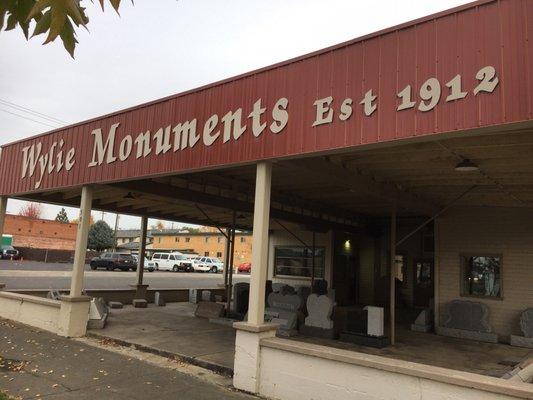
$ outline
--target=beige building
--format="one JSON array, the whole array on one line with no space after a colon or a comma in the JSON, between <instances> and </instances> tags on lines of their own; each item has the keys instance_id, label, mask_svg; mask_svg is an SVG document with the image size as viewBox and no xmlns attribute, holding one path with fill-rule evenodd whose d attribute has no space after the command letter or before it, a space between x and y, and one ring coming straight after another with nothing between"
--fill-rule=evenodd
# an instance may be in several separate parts
<instances>
[{"instance_id":1,"label":"beige building","mask_svg":"<svg viewBox=\"0 0 533 400\"><path fill-rule=\"evenodd\" d=\"M203 256L216 257L223 261L225 252L226 242L225 237L215 228L205 228L200 232L193 232L174 230L151 231L152 240L151 250L178 251L185 253L193 253ZM236 232L234 255L234 266L251 262L252 248L252 234L249 232Z\"/></svg>"}]
</instances>

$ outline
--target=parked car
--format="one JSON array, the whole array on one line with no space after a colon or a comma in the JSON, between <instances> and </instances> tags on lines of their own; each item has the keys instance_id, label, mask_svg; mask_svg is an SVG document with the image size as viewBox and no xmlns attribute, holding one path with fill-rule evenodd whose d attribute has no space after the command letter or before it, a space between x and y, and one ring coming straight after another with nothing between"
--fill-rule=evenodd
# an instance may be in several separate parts
<instances>
[{"instance_id":1,"label":"parked car","mask_svg":"<svg viewBox=\"0 0 533 400\"><path fill-rule=\"evenodd\" d=\"M90 262L90 267L93 271L99 268L104 268L110 271L118 268L123 271L127 271L130 270L135 271L137 268L137 264L135 260L131 254L118 253L114 252L106 252L98 256L93 258Z\"/></svg>"},{"instance_id":2,"label":"parked car","mask_svg":"<svg viewBox=\"0 0 533 400\"><path fill-rule=\"evenodd\" d=\"M0 258L3 259L12 259L16 260L20 259L20 252L10 245L2 245L0 248Z\"/></svg>"},{"instance_id":3,"label":"parked car","mask_svg":"<svg viewBox=\"0 0 533 400\"><path fill-rule=\"evenodd\" d=\"M250 273L251 271L251 263L243 263L238 266L237 271L240 273Z\"/></svg>"},{"instance_id":4,"label":"parked car","mask_svg":"<svg viewBox=\"0 0 533 400\"><path fill-rule=\"evenodd\" d=\"M223 271L224 265L218 258L210 257L198 257L192 260L192 264L194 269L194 271L218 273Z\"/></svg>"},{"instance_id":5,"label":"parked car","mask_svg":"<svg viewBox=\"0 0 533 400\"><path fill-rule=\"evenodd\" d=\"M156 271L154 266L150 266L148 265L150 261L147 257L145 257L143 267L144 265L144 270L148 270L150 272ZM133 259L134 258L136 265L138 265L139 261L139 256L135 254L132 254Z\"/></svg>"},{"instance_id":6,"label":"parked car","mask_svg":"<svg viewBox=\"0 0 533 400\"><path fill-rule=\"evenodd\" d=\"M156 269L157 270L164 270L176 272L180 271L191 272L194 270L191 260L183 254L178 252L173 252L171 253L154 253L151 260L148 262L148 266Z\"/></svg>"}]
</instances>

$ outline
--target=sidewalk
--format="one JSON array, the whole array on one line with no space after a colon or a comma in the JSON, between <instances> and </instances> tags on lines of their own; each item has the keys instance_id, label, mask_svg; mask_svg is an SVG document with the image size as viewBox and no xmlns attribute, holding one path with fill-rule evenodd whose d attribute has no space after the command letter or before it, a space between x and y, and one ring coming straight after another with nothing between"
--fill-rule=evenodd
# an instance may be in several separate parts
<instances>
[{"instance_id":1,"label":"sidewalk","mask_svg":"<svg viewBox=\"0 0 533 400\"><path fill-rule=\"evenodd\" d=\"M158 307L150 303L147 309L134 308L126 305L123 309L112 309L105 328L88 331L88 336L111 339L122 345L134 345L141 350L168 357L173 356L183 361L219 372L228 376L233 374L235 343L235 331L232 327L208 322L208 320L194 317L195 304L187 303L169 303L164 307Z\"/></svg>"},{"instance_id":2,"label":"sidewalk","mask_svg":"<svg viewBox=\"0 0 533 400\"><path fill-rule=\"evenodd\" d=\"M206 370L186 365L158 356L137 355L133 349L109 348L93 339L65 339L52 334L6 321L0 319L0 388L16 398L27 399L61 399L92 400L96 399L137 400L156 399L160 400L173 399L253 399L256 398L233 391L229 388L230 380Z\"/></svg>"}]
</instances>

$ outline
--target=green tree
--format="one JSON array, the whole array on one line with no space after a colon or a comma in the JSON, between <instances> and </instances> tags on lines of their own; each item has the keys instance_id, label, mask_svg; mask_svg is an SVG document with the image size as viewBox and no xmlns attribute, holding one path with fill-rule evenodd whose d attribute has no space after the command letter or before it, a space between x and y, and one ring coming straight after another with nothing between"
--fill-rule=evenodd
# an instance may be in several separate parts
<instances>
[{"instance_id":1,"label":"green tree","mask_svg":"<svg viewBox=\"0 0 533 400\"><path fill-rule=\"evenodd\" d=\"M95 223L90 227L88 235L88 243L87 247L92 250L101 251L114 247L115 243L115 236L113 231L109 225L104 221L100 220Z\"/></svg>"},{"instance_id":2,"label":"green tree","mask_svg":"<svg viewBox=\"0 0 533 400\"><path fill-rule=\"evenodd\" d=\"M0 0L0 31L4 30L8 31L20 27L26 39L43 34L47 34L47 37L43 44L49 43L53 41L59 36L62 41L65 48L73 58L75 47L77 42L75 29L81 26L86 27L89 21L82 3L87 0ZM117 13L122 0L108 0ZM105 0L98 0L103 11ZM30 37L30 28L33 27L33 31Z\"/></svg>"},{"instance_id":3,"label":"green tree","mask_svg":"<svg viewBox=\"0 0 533 400\"><path fill-rule=\"evenodd\" d=\"M63 223L69 223L69 220L65 209L63 208L61 208L61 209L58 213L55 219L55 221Z\"/></svg>"}]
</instances>

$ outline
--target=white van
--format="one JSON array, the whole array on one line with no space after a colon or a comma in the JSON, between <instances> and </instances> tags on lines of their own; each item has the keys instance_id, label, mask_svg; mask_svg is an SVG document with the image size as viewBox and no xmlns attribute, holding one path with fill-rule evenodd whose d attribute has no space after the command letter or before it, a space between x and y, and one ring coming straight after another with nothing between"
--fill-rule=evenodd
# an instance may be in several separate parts
<instances>
[{"instance_id":1,"label":"white van","mask_svg":"<svg viewBox=\"0 0 533 400\"><path fill-rule=\"evenodd\" d=\"M158 252L153 254L152 259L148 262L148 266L155 268L155 270L168 271L179 272L177 271L193 272L193 267L191 261L183 254L179 252L175 252L169 253Z\"/></svg>"}]
</instances>

